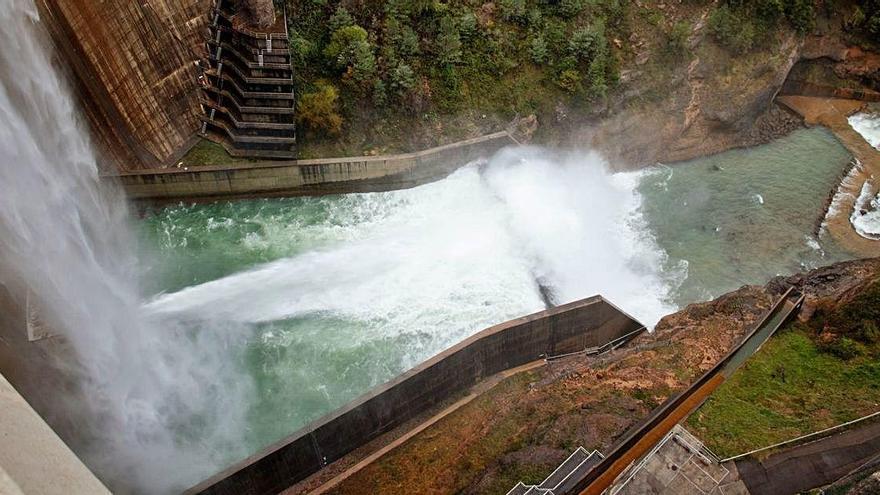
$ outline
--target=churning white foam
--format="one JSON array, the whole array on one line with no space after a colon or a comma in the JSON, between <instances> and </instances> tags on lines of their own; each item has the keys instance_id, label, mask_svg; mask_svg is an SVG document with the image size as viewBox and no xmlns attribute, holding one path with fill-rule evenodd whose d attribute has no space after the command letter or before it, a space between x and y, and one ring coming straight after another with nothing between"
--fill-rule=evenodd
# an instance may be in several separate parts
<instances>
[{"instance_id":1,"label":"churning white foam","mask_svg":"<svg viewBox=\"0 0 880 495\"><path fill-rule=\"evenodd\" d=\"M70 93L50 61L47 38L32 0L0 0L0 185L0 281L34 295L41 310L40 318L65 339L48 350L59 351L58 362L40 363L47 370L57 366L67 379L76 379L78 386L41 390L42 395L52 397L50 416L75 427L61 431L66 440L96 473L116 492L169 493L184 489L242 453L241 430L252 384L229 356L239 329L219 324L210 333L194 331L174 321L156 322L142 313L126 205L123 200L100 185L94 153L77 117Z\"/></svg>"},{"instance_id":2,"label":"churning white foam","mask_svg":"<svg viewBox=\"0 0 880 495\"><path fill-rule=\"evenodd\" d=\"M634 190L638 174L609 175L601 158L596 154L556 155L534 147L505 150L486 165L465 167L444 180L409 190L366 195L378 214L364 222L348 242L308 252L170 294L161 295L146 306L155 313L193 319L222 318L245 322L262 322L324 312L339 317L381 322L374 331L388 333L417 332L435 335L432 352L438 352L481 327L543 307L538 281L550 286L555 303L563 303L600 293L650 326L675 307L668 301L676 280L666 278L659 272L665 257L647 233L638 212L640 198Z\"/></svg>"},{"instance_id":3,"label":"churning white foam","mask_svg":"<svg viewBox=\"0 0 880 495\"><path fill-rule=\"evenodd\" d=\"M862 236L871 239L880 239L880 194L874 194L872 185L870 181L865 181L858 197L855 201L853 213L851 215L850 220L857 233Z\"/></svg>"},{"instance_id":4,"label":"churning white foam","mask_svg":"<svg viewBox=\"0 0 880 495\"><path fill-rule=\"evenodd\" d=\"M863 136L865 140L875 148L880 150L880 115L869 113L858 113L849 117L848 122L857 132Z\"/></svg>"}]
</instances>

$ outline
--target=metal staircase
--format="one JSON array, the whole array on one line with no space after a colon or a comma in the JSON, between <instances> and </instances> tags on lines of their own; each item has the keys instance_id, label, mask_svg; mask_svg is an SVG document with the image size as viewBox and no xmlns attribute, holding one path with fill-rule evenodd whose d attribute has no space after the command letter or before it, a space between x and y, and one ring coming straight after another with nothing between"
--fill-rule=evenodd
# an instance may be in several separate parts
<instances>
[{"instance_id":1,"label":"metal staircase","mask_svg":"<svg viewBox=\"0 0 880 495\"><path fill-rule=\"evenodd\" d=\"M208 54L207 65L201 74L202 94L200 101L203 110L201 134L208 139L220 143L234 156L278 158L295 158L295 100L293 88L293 72L288 45L286 13L272 26L261 32L237 25L233 0L218 0L212 12L211 37L206 41Z\"/></svg>"}]
</instances>

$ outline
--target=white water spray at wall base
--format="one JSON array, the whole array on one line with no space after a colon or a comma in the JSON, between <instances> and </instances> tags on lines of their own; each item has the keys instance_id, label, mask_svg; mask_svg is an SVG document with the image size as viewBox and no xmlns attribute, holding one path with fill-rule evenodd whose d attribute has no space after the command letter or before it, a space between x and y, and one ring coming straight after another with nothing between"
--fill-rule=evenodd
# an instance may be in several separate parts
<instances>
[{"instance_id":1,"label":"white water spray at wall base","mask_svg":"<svg viewBox=\"0 0 880 495\"><path fill-rule=\"evenodd\" d=\"M127 210L121 198L99 185L95 156L74 108L70 91L50 61L47 38L32 0L0 0L0 173L0 280L17 280L28 286L40 303L43 318L72 346L71 358L61 364L67 374L80 374L81 396L58 398L58 413L74 418L80 430L66 439L114 491L161 493L179 490L205 476L240 453L238 439L251 386L229 358L229 348L239 339L234 329L213 328L210 337L170 322L151 321L141 312ZM198 438L205 443L192 443L190 437Z\"/></svg>"}]
</instances>

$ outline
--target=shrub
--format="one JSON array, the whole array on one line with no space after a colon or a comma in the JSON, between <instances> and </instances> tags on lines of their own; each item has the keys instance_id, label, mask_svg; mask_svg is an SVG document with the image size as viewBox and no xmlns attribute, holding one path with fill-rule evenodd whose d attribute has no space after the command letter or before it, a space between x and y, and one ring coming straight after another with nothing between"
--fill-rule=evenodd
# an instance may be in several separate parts
<instances>
[{"instance_id":1,"label":"shrub","mask_svg":"<svg viewBox=\"0 0 880 495\"><path fill-rule=\"evenodd\" d=\"M565 18L571 18L577 16L584 8L585 0L560 0L558 4L558 9L559 15Z\"/></svg>"},{"instance_id":2,"label":"shrub","mask_svg":"<svg viewBox=\"0 0 880 495\"><path fill-rule=\"evenodd\" d=\"M668 57L675 58L682 56L687 50L687 44L691 31L689 23L685 21L681 21L674 24L672 28L668 34L666 43L663 48L663 54Z\"/></svg>"},{"instance_id":3,"label":"shrub","mask_svg":"<svg viewBox=\"0 0 880 495\"><path fill-rule=\"evenodd\" d=\"M521 24L526 24L527 20L527 9L525 0L500 0L500 5L501 16L505 21L518 23Z\"/></svg>"},{"instance_id":4,"label":"shrub","mask_svg":"<svg viewBox=\"0 0 880 495\"><path fill-rule=\"evenodd\" d=\"M347 70L347 76L357 83L364 83L372 79L377 69L375 56L372 45L367 40L367 32L359 26L347 26L334 31L330 41L323 53L334 63L337 68L343 68Z\"/></svg>"},{"instance_id":5,"label":"shrub","mask_svg":"<svg viewBox=\"0 0 880 495\"><path fill-rule=\"evenodd\" d=\"M390 87L398 96L402 96L411 91L416 85L416 75L410 66L404 63L400 63L392 70L390 76L391 76Z\"/></svg>"},{"instance_id":6,"label":"shrub","mask_svg":"<svg viewBox=\"0 0 880 495\"><path fill-rule=\"evenodd\" d=\"M572 94L580 93L583 91L582 78L580 73L575 70L569 69L561 72L557 81L557 84L566 91Z\"/></svg>"},{"instance_id":7,"label":"shrub","mask_svg":"<svg viewBox=\"0 0 880 495\"><path fill-rule=\"evenodd\" d=\"M347 60L339 58L346 52L359 43L367 43L367 32L360 26L353 25L340 28L333 32L330 43L325 47L324 52L325 56L340 67L345 67Z\"/></svg>"},{"instance_id":8,"label":"shrub","mask_svg":"<svg viewBox=\"0 0 880 495\"><path fill-rule=\"evenodd\" d=\"M784 9L785 15L790 23L800 34L804 34L813 27L815 16L813 0L789 0L785 5Z\"/></svg>"},{"instance_id":9,"label":"shrub","mask_svg":"<svg viewBox=\"0 0 880 495\"><path fill-rule=\"evenodd\" d=\"M374 104L378 107L384 107L387 102L387 91L385 83L382 79L376 78L373 88L373 100Z\"/></svg>"},{"instance_id":10,"label":"shrub","mask_svg":"<svg viewBox=\"0 0 880 495\"><path fill-rule=\"evenodd\" d=\"M533 62L537 64L541 64L548 60L549 52L548 47L542 36L537 36L531 40L529 50L530 57Z\"/></svg>"},{"instance_id":11,"label":"shrub","mask_svg":"<svg viewBox=\"0 0 880 495\"><path fill-rule=\"evenodd\" d=\"M867 343L874 344L880 342L880 328L875 320L863 320L861 324L860 335L860 340Z\"/></svg>"},{"instance_id":12,"label":"shrub","mask_svg":"<svg viewBox=\"0 0 880 495\"><path fill-rule=\"evenodd\" d=\"M470 39L476 35L478 31L478 21L476 16L471 12L467 12L459 17L458 22L460 36L466 39Z\"/></svg>"},{"instance_id":13,"label":"shrub","mask_svg":"<svg viewBox=\"0 0 880 495\"><path fill-rule=\"evenodd\" d=\"M567 48L569 54L581 60L587 60L592 57L600 42L603 37L602 33L598 32L595 28L591 27L576 29L570 37Z\"/></svg>"},{"instance_id":14,"label":"shrub","mask_svg":"<svg viewBox=\"0 0 880 495\"><path fill-rule=\"evenodd\" d=\"M607 94L608 86L606 77L607 65L607 55L603 52L591 61L588 71L588 76L590 84L590 91L592 96L599 97L603 97Z\"/></svg>"},{"instance_id":15,"label":"shrub","mask_svg":"<svg viewBox=\"0 0 880 495\"><path fill-rule=\"evenodd\" d=\"M291 29L289 39L289 47L292 60L295 66L302 67L306 66L308 60L316 54L317 48L314 42L299 34L299 32Z\"/></svg>"},{"instance_id":16,"label":"shrub","mask_svg":"<svg viewBox=\"0 0 880 495\"><path fill-rule=\"evenodd\" d=\"M419 53L419 41L418 37L414 31L406 22L402 22L394 18L389 18L386 22L386 34L391 41L396 53L404 57L413 57Z\"/></svg>"},{"instance_id":17,"label":"shrub","mask_svg":"<svg viewBox=\"0 0 880 495\"><path fill-rule=\"evenodd\" d=\"M539 28L543 21L543 16L542 11L538 8L531 8L528 13L526 21L527 25L535 28Z\"/></svg>"},{"instance_id":18,"label":"shrub","mask_svg":"<svg viewBox=\"0 0 880 495\"><path fill-rule=\"evenodd\" d=\"M342 128L343 120L338 111L338 93L335 87L327 81L318 81L315 85L315 91L304 93L299 96L296 115L298 122L309 130L315 132L324 132L329 135L334 136L339 134Z\"/></svg>"},{"instance_id":19,"label":"shrub","mask_svg":"<svg viewBox=\"0 0 880 495\"><path fill-rule=\"evenodd\" d=\"M726 6L720 6L710 15L708 25L709 31L717 42L726 49L740 53L751 51L755 44L755 31L754 27L751 23L746 21L739 15Z\"/></svg>"},{"instance_id":20,"label":"shrub","mask_svg":"<svg viewBox=\"0 0 880 495\"><path fill-rule=\"evenodd\" d=\"M462 44L461 42L457 25L452 17L445 17L441 19L439 34L437 38L437 50L438 60L441 65L451 65L460 61Z\"/></svg>"}]
</instances>

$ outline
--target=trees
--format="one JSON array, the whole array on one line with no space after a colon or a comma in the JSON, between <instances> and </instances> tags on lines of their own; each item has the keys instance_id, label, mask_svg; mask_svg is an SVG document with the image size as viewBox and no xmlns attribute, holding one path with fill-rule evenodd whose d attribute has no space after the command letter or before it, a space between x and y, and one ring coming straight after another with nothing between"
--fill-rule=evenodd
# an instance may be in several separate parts
<instances>
[{"instance_id":1,"label":"trees","mask_svg":"<svg viewBox=\"0 0 880 495\"><path fill-rule=\"evenodd\" d=\"M322 132L331 136L337 136L341 131L343 120L338 111L338 90L327 81L321 80L315 83L315 90L301 94L297 107L297 121L311 132Z\"/></svg>"},{"instance_id":2,"label":"trees","mask_svg":"<svg viewBox=\"0 0 880 495\"><path fill-rule=\"evenodd\" d=\"M348 77L358 85L363 85L371 80L375 76L377 67L373 47L367 39L367 33L361 26L353 25L339 28L332 34L330 42L324 50L324 54L337 68L345 70Z\"/></svg>"}]
</instances>

